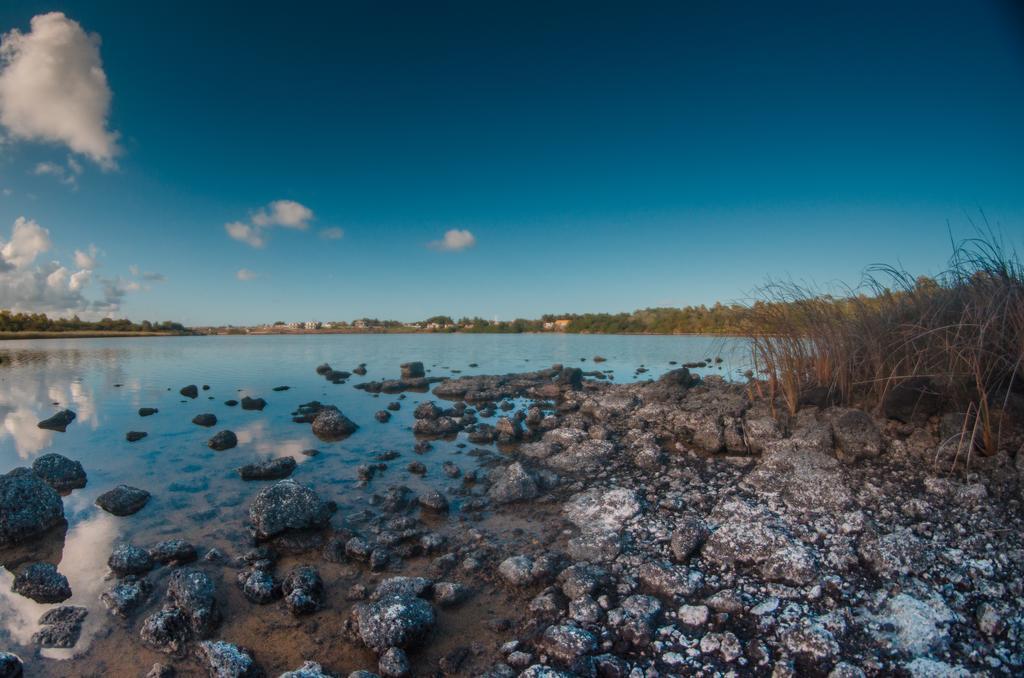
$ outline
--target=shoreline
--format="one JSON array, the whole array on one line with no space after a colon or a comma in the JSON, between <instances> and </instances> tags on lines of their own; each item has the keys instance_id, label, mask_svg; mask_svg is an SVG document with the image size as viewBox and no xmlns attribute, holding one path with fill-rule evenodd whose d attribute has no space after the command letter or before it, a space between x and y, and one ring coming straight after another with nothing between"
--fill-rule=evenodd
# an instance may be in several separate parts
<instances>
[{"instance_id":1,"label":"shoreline","mask_svg":"<svg viewBox=\"0 0 1024 678\"><path fill-rule=\"evenodd\" d=\"M0 332L0 341L7 340L40 339L83 338L105 338L128 337L158 337L195 336L166 332L127 332L92 330L83 330L81 331L34 331L12 332Z\"/></svg>"}]
</instances>

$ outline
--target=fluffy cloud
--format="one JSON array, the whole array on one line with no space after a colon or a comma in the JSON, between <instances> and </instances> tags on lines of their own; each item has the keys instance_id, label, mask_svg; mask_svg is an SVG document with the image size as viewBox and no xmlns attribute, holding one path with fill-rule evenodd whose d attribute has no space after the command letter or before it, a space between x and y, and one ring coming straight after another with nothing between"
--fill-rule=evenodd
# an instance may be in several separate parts
<instances>
[{"instance_id":1,"label":"fluffy cloud","mask_svg":"<svg viewBox=\"0 0 1024 678\"><path fill-rule=\"evenodd\" d=\"M90 245L86 251L76 249L74 253L75 264L79 269L94 270L97 265L96 259L98 251L95 245Z\"/></svg>"},{"instance_id":2,"label":"fluffy cloud","mask_svg":"<svg viewBox=\"0 0 1024 678\"><path fill-rule=\"evenodd\" d=\"M280 227L301 230L307 230L310 222L315 218L312 210L297 202L289 200L275 200L252 214L249 222L239 221L229 222L224 225L225 230L231 238L250 245L255 248L262 248L266 243L266 231L273 227Z\"/></svg>"},{"instance_id":3,"label":"fluffy cloud","mask_svg":"<svg viewBox=\"0 0 1024 678\"><path fill-rule=\"evenodd\" d=\"M41 312L63 316L76 313L90 318L118 312L125 294L139 290L138 282L101 279L102 299L88 300L85 293L93 278L92 268L80 266L85 263L95 267L96 248L91 246L85 250L76 250L75 257L78 270L73 270L56 261L37 263L39 256L51 249L50 232L32 220L20 216L13 224L10 239L6 242L0 239L0 307L18 312Z\"/></svg>"},{"instance_id":4,"label":"fluffy cloud","mask_svg":"<svg viewBox=\"0 0 1024 678\"><path fill-rule=\"evenodd\" d=\"M461 229L451 229L446 231L442 239L430 242L429 246L435 249L446 251L460 251L475 246L476 242L476 238L469 230Z\"/></svg>"},{"instance_id":5,"label":"fluffy cloud","mask_svg":"<svg viewBox=\"0 0 1024 678\"><path fill-rule=\"evenodd\" d=\"M252 220L253 224L259 227L279 226L303 230L307 229L310 221L314 216L312 210L295 201L287 200L272 201L266 208L260 210L253 215Z\"/></svg>"},{"instance_id":6,"label":"fluffy cloud","mask_svg":"<svg viewBox=\"0 0 1024 678\"><path fill-rule=\"evenodd\" d=\"M322 229L320 232L320 237L329 240L338 240L344 238L344 230L338 227L332 227L330 228Z\"/></svg>"},{"instance_id":7,"label":"fluffy cloud","mask_svg":"<svg viewBox=\"0 0 1024 678\"><path fill-rule=\"evenodd\" d=\"M234 239L248 244L253 247L258 248L263 246L265 242L261 228L244 223L245 222L235 222L225 223L225 229L228 235Z\"/></svg>"},{"instance_id":8,"label":"fluffy cloud","mask_svg":"<svg viewBox=\"0 0 1024 678\"><path fill-rule=\"evenodd\" d=\"M64 144L74 152L84 155L106 168L113 168L118 151L117 133L108 130L108 119L112 95L102 64L99 51L100 37L86 33L79 24L58 11L34 16L28 34L15 29L3 35L0 45L0 122L12 138Z\"/></svg>"},{"instance_id":9,"label":"fluffy cloud","mask_svg":"<svg viewBox=\"0 0 1024 678\"><path fill-rule=\"evenodd\" d=\"M18 216L13 226L11 240L0 248L0 270L7 270L24 268L34 262L38 255L49 250L51 246L48 230L42 227L33 220Z\"/></svg>"},{"instance_id":10,"label":"fluffy cloud","mask_svg":"<svg viewBox=\"0 0 1024 678\"><path fill-rule=\"evenodd\" d=\"M240 281L251 281L257 277L257 273L249 269L243 268L238 270L236 274L236 278Z\"/></svg>"}]
</instances>

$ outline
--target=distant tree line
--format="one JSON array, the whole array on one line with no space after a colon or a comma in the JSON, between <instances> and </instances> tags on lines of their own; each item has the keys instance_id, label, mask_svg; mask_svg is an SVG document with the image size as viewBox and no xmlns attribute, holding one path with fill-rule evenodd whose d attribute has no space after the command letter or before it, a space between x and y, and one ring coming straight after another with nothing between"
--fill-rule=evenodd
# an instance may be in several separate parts
<instances>
[{"instance_id":1,"label":"distant tree line","mask_svg":"<svg viewBox=\"0 0 1024 678\"><path fill-rule=\"evenodd\" d=\"M28 331L45 332L86 331L133 332L162 332L183 334L190 332L184 325L171 321L153 322L146 320L136 323L126 319L104 318L97 321L82 321L77 315L69 318L51 318L42 313L15 313L8 310L0 310L0 332L24 332Z\"/></svg>"}]
</instances>

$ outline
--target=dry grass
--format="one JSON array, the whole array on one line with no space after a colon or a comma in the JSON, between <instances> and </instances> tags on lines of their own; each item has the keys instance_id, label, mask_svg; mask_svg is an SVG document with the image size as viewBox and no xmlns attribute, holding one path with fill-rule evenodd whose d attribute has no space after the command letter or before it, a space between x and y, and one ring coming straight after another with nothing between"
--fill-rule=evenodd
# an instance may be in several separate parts
<instances>
[{"instance_id":1,"label":"dry grass","mask_svg":"<svg viewBox=\"0 0 1024 678\"><path fill-rule=\"evenodd\" d=\"M963 431L969 434L970 445L990 454L998 450L1004 413L1012 391L1021 389L1024 372L1024 271L1015 253L988 229L982 236L955 244L947 270L935 278L913 277L904 270L885 265L869 268L859 289L841 289L839 294L826 294L792 282L771 282L760 290L760 300L751 306L751 340L755 370L764 377L768 397L783 402L791 414L798 410L802 396L814 388L825 389L836 402L879 408L889 388L910 377L928 377L960 412L965 412Z\"/></svg>"}]
</instances>

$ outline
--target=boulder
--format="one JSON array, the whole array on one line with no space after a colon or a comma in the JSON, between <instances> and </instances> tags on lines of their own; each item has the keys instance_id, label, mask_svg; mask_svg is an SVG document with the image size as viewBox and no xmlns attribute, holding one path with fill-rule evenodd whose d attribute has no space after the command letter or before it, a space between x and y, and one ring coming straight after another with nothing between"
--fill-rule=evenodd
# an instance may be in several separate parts
<instances>
[{"instance_id":1,"label":"boulder","mask_svg":"<svg viewBox=\"0 0 1024 678\"><path fill-rule=\"evenodd\" d=\"M318 496L314 491L291 480L284 480L264 488L255 497L249 508L249 517L258 539L267 539L288 530L298 530L322 527L328 523L331 513L331 507Z\"/></svg>"},{"instance_id":2,"label":"boulder","mask_svg":"<svg viewBox=\"0 0 1024 678\"><path fill-rule=\"evenodd\" d=\"M36 475L26 468L17 468L0 477L0 546L10 545L36 537L64 521L64 508L60 495L49 485Z\"/></svg>"},{"instance_id":3,"label":"boulder","mask_svg":"<svg viewBox=\"0 0 1024 678\"><path fill-rule=\"evenodd\" d=\"M401 648L392 647L385 652L379 659L378 667L381 678L405 678L411 674L411 664L405 652Z\"/></svg>"},{"instance_id":4,"label":"boulder","mask_svg":"<svg viewBox=\"0 0 1024 678\"><path fill-rule=\"evenodd\" d=\"M198 397L198 387L195 385L189 385L180 389L179 393L183 396L194 399Z\"/></svg>"},{"instance_id":5,"label":"boulder","mask_svg":"<svg viewBox=\"0 0 1024 678\"><path fill-rule=\"evenodd\" d=\"M82 464L56 453L50 453L39 456L33 463L32 468L34 473L45 481L58 492L63 492L85 487L87 481L87 477Z\"/></svg>"},{"instance_id":6,"label":"boulder","mask_svg":"<svg viewBox=\"0 0 1024 678\"><path fill-rule=\"evenodd\" d=\"M375 602L357 604L353 609L353 619L358 636L366 646L381 655L393 647L407 649L421 643L427 637L434 625L436 620L434 611L430 603L418 597L407 595L388 596Z\"/></svg>"},{"instance_id":7,"label":"boulder","mask_svg":"<svg viewBox=\"0 0 1024 678\"><path fill-rule=\"evenodd\" d=\"M538 644L542 651L571 669L575 669L579 660L587 655L594 653L598 647L597 638L590 632L571 624L549 626L544 632Z\"/></svg>"},{"instance_id":8,"label":"boulder","mask_svg":"<svg viewBox=\"0 0 1024 678\"><path fill-rule=\"evenodd\" d=\"M147 407L139 408L138 413L140 417L144 417L151 416L159 412L158 408Z\"/></svg>"},{"instance_id":9,"label":"boulder","mask_svg":"<svg viewBox=\"0 0 1024 678\"><path fill-rule=\"evenodd\" d=\"M150 493L141 489L122 484L98 496L95 502L97 506L110 513L117 516L126 516L134 514L143 508L150 499Z\"/></svg>"},{"instance_id":10,"label":"boulder","mask_svg":"<svg viewBox=\"0 0 1024 678\"><path fill-rule=\"evenodd\" d=\"M46 611L37 622L43 627L33 635L32 639L35 644L43 648L62 648L67 649L75 646L80 636L83 622L89 612L86 608L78 606L61 606Z\"/></svg>"},{"instance_id":11,"label":"boulder","mask_svg":"<svg viewBox=\"0 0 1024 678\"><path fill-rule=\"evenodd\" d=\"M37 423L38 428L60 432L65 432L68 425L72 423L76 417L75 412L66 409L56 413L50 417Z\"/></svg>"},{"instance_id":12,"label":"boulder","mask_svg":"<svg viewBox=\"0 0 1024 678\"><path fill-rule=\"evenodd\" d=\"M125 437L128 442L136 442L146 437L148 434L147 432L137 431L128 431Z\"/></svg>"},{"instance_id":13,"label":"boulder","mask_svg":"<svg viewBox=\"0 0 1024 678\"><path fill-rule=\"evenodd\" d=\"M326 407L317 414L312 423L312 432L320 439L326 441L340 440L354 433L359 427L335 407Z\"/></svg>"},{"instance_id":14,"label":"boulder","mask_svg":"<svg viewBox=\"0 0 1024 678\"><path fill-rule=\"evenodd\" d=\"M627 522L641 512L640 498L634 490L625 488L593 488L573 496L564 506L564 515L569 521L581 529L601 529L618 532L624 528Z\"/></svg>"},{"instance_id":15,"label":"boulder","mask_svg":"<svg viewBox=\"0 0 1024 678\"><path fill-rule=\"evenodd\" d=\"M9 652L0 651L0 678L22 678L23 674L23 663L19 656Z\"/></svg>"}]
</instances>

